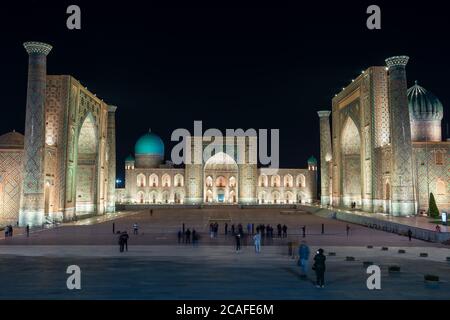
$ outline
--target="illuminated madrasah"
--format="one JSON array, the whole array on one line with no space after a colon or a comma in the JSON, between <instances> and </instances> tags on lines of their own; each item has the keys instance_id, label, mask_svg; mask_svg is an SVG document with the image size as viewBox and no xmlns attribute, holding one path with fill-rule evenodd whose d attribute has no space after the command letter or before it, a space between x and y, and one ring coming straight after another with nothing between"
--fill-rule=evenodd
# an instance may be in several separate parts
<instances>
[{"instance_id":1,"label":"illuminated madrasah","mask_svg":"<svg viewBox=\"0 0 450 320\"><path fill-rule=\"evenodd\" d=\"M180 168L175 167L169 162L164 162L164 144L158 135L149 131L139 138L135 144L134 157L130 155L125 160L125 188L116 189L116 197L119 203L144 204L202 204L206 205L227 204L284 204L311 203L316 199L317 181L317 162L314 157L308 158L308 169L280 169L258 168L256 163L249 160L252 147L251 138L247 137L243 151L243 161L239 161L237 139L229 139L220 147L218 151L205 160L198 163L186 163ZM193 137L190 145L192 155L198 151L202 154L209 144L205 142L203 137Z\"/></svg>"},{"instance_id":2,"label":"illuminated madrasah","mask_svg":"<svg viewBox=\"0 0 450 320\"><path fill-rule=\"evenodd\" d=\"M0 136L0 220L1 224L39 225L49 221L60 220L69 221L75 217L83 217L115 211L115 205L115 106L108 105L89 91L70 75L46 75L46 59L52 48L49 44L37 42L26 42L24 46L29 56L27 97L25 127L25 135L15 132L10 132Z\"/></svg>"},{"instance_id":3,"label":"illuminated madrasah","mask_svg":"<svg viewBox=\"0 0 450 320\"><path fill-rule=\"evenodd\" d=\"M409 59L405 56L397 56L386 59L387 67L370 67L332 99L332 111L319 111L320 124L321 164L321 202L325 205L331 204L340 207L350 207L353 202L364 211L388 213L397 216L405 216L427 211L429 194L434 193L438 207L442 211L449 210L450 167L449 154L450 140L442 141L441 122L443 115L443 104L432 94L417 83L407 90L406 65ZM332 118L332 131L329 122L330 114Z\"/></svg>"}]
</instances>

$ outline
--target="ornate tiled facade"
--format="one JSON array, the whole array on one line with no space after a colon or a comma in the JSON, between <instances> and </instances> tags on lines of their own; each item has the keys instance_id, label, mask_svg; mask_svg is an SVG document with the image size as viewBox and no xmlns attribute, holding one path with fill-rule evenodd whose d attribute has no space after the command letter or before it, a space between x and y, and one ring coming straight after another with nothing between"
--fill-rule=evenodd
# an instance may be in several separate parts
<instances>
[{"instance_id":1,"label":"ornate tiled facade","mask_svg":"<svg viewBox=\"0 0 450 320\"><path fill-rule=\"evenodd\" d=\"M159 138L154 134L149 133L140 138L135 147L136 159L131 156L126 159L125 164L126 179L125 188L116 190L116 197L120 203L150 204L282 204L311 203L316 200L317 186L317 164L314 158L308 159L308 169L280 169L258 168L255 161L249 161L251 154L257 154L252 146L256 145L255 141L249 142L251 138L247 138L244 150L246 160L241 163L234 154L227 154L228 150L237 148L234 142L220 146L220 150L205 161L188 161L183 168L176 168L169 163L162 163L163 154L153 152L151 146L162 144ZM203 141L201 137L192 137L188 143L191 155L201 157L208 144ZM144 157L157 157L162 160L159 164L142 165ZM140 140L144 140L150 145L148 154L140 153Z\"/></svg>"},{"instance_id":2,"label":"ornate tiled facade","mask_svg":"<svg viewBox=\"0 0 450 320\"><path fill-rule=\"evenodd\" d=\"M427 211L429 193L434 193L440 211L450 210L449 199L450 165L449 161L450 141L439 141L443 108L438 99L417 85L407 90L405 67L409 57L399 56L386 59L387 67L370 67L349 85L336 95L332 102L332 139L328 138L329 122L324 115L326 111L319 111L321 132L321 168L322 194L328 182L332 181L331 203L338 207L351 207L353 202L358 208L371 212L382 212L397 215L412 215ZM328 156L329 143L332 143L332 159L327 159L328 163L324 166L323 159ZM417 125L427 128L417 135ZM328 204L327 195L321 197L323 203ZM331 174L326 171L332 167Z\"/></svg>"},{"instance_id":3,"label":"ornate tiled facade","mask_svg":"<svg viewBox=\"0 0 450 320\"><path fill-rule=\"evenodd\" d=\"M32 42L24 44L29 56L28 86L24 142L10 149L11 132L0 137L0 168L5 185L0 183L0 198L4 209L0 214L0 224L19 222L22 225L41 225L46 222L71 220L75 217L100 214L114 210L114 205L107 206L107 194L111 195L109 201L115 203L115 124L109 106L72 77L68 75L46 75L46 57L52 47L43 43ZM110 149L114 153L106 155ZM114 179L112 184L108 179Z\"/></svg>"}]
</instances>

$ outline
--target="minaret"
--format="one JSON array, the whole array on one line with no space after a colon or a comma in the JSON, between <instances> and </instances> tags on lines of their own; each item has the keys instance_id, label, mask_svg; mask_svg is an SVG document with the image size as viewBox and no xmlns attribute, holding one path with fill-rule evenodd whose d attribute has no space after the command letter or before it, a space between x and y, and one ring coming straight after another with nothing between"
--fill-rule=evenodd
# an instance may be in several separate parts
<instances>
[{"instance_id":1,"label":"minaret","mask_svg":"<svg viewBox=\"0 0 450 320\"><path fill-rule=\"evenodd\" d=\"M113 105L108 105L108 120L107 133L108 155L108 179L107 202L107 212L115 212L115 195L116 173L116 146L115 123L115 113L118 107Z\"/></svg>"},{"instance_id":2,"label":"minaret","mask_svg":"<svg viewBox=\"0 0 450 320\"><path fill-rule=\"evenodd\" d=\"M391 172L392 190L392 214L396 216L415 214L415 206L413 182L412 167L412 153L410 117L408 105L407 94L406 64L408 63L409 57L405 56L397 56L386 59L388 70L389 103L390 125L390 137L392 152L392 168Z\"/></svg>"},{"instance_id":3,"label":"minaret","mask_svg":"<svg viewBox=\"0 0 450 320\"><path fill-rule=\"evenodd\" d=\"M24 46L29 56L27 98L25 127L23 167L23 179L19 218L19 224L22 226L31 225L42 225L44 221L45 209L44 185L45 129L45 108L46 86L46 57L53 47L45 43L37 42L25 42Z\"/></svg>"},{"instance_id":4,"label":"minaret","mask_svg":"<svg viewBox=\"0 0 450 320\"><path fill-rule=\"evenodd\" d=\"M332 111L317 111L320 119L320 167L321 183L321 204L326 205L331 204L331 185L330 187L331 169L332 152L331 141L331 134L330 130L329 117Z\"/></svg>"}]
</instances>

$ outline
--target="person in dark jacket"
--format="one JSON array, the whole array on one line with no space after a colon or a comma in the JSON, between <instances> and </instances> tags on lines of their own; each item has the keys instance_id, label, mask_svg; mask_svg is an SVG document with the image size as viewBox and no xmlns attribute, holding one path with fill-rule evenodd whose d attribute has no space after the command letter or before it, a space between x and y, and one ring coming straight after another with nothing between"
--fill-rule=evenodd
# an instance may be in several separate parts
<instances>
[{"instance_id":1,"label":"person in dark jacket","mask_svg":"<svg viewBox=\"0 0 450 320\"><path fill-rule=\"evenodd\" d=\"M317 252L314 258L314 263L313 268L316 274L317 281L316 286L317 287L323 288L324 286L324 276L326 267L325 266L325 262L326 258L324 254L324 250L320 248Z\"/></svg>"},{"instance_id":2,"label":"person in dark jacket","mask_svg":"<svg viewBox=\"0 0 450 320\"><path fill-rule=\"evenodd\" d=\"M412 233L411 229L408 229L408 234L407 232L409 240L410 242L412 238Z\"/></svg>"},{"instance_id":3,"label":"person in dark jacket","mask_svg":"<svg viewBox=\"0 0 450 320\"><path fill-rule=\"evenodd\" d=\"M128 231L124 231L120 236L119 238L120 252L123 252L125 248L125 251L128 251L128 240L129 236L127 232Z\"/></svg>"},{"instance_id":4,"label":"person in dark jacket","mask_svg":"<svg viewBox=\"0 0 450 320\"><path fill-rule=\"evenodd\" d=\"M237 233L235 237L236 243L236 252L239 252L241 249L241 236L238 232L238 235Z\"/></svg>"}]
</instances>

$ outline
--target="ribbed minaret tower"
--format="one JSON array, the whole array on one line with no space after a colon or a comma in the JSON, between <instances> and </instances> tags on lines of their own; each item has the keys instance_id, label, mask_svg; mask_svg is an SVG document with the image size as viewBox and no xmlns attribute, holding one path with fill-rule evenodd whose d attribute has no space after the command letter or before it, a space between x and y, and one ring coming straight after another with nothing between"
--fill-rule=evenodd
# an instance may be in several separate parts
<instances>
[{"instance_id":1,"label":"ribbed minaret tower","mask_svg":"<svg viewBox=\"0 0 450 320\"><path fill-rule=\"evenodd\" d=\"M412 156L411 129L407 95L407 81L405 68L410 57L404 56L394 56L385 60L389 71L388 72L389 103L390 125L390 138L392 150L392 170L391 174L392 186L392 214L397 216L411 215L416 213L415 204L413 183Z\"/></svg>"},{"instance_id":2,"label":"ribbed minaret tower","mask_svg":"<svg viewBox=\"0 0 450 320\"><path fill-rule=\"evenodd\" d=\"M115 124L115 113L118 107L113 105L108 105L108 120L107 133L108 155L108 179L107 202L107 212L115 212L115 195L116 173L116 147Z\"/></svg>"},{"instance_id":3,"label":"ribbed minaret tower","mask_svg":"<svg viewBox=\"0 0 450 320\"><path fill-rule=\"evenodd\" d=\"M45 127L45 108L46 86L46 57L53 47L45 43L37 42L25 42L24 46L29 56L27 97L26 108L23 166L23 180L19 216L19 224L22 226L31 225L42 225L44 221L45 209L44 187Z\"/></svg>"},{"instance_id":4,"label":"ribbed minaret tower","mask_svg":"<svg viewBox=\"0 0 450 320\"><path fill-rule=\"evenodd\" d=\"M321 204L326 205L331 204L331 185L330 187L331 169L332 152L331 141L331 136L329 118L331 111L317 111L320 119L320 160L321 190Z\"/></svg>"}]
</instances>

